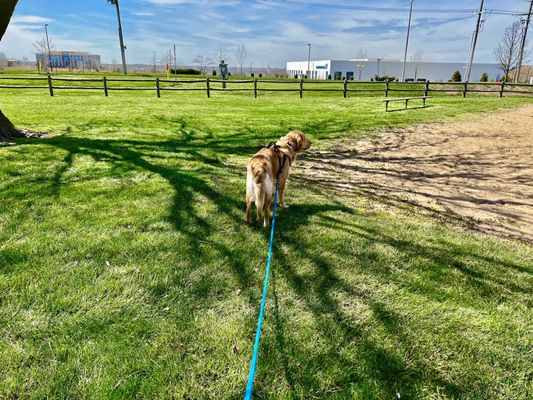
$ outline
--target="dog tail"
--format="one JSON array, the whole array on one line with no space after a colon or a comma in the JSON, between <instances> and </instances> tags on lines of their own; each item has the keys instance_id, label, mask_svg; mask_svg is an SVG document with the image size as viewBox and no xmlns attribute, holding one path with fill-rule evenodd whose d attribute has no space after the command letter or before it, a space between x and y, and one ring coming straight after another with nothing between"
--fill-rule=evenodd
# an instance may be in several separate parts
<instances>
[{"instance_id":1,"label":"dog tail","mask_svg":"<svg viewBox=\"0 0 533 400\"><path fill-rule=\"evenodd\" d=\"M251 200L255 201L256 206L260 213L263 213L266 201L272 193L272 182L268 174L268 172L263 166L252 169L253 168L248 168L247 181L247 192Z\"/></svg>"}]
</instances>

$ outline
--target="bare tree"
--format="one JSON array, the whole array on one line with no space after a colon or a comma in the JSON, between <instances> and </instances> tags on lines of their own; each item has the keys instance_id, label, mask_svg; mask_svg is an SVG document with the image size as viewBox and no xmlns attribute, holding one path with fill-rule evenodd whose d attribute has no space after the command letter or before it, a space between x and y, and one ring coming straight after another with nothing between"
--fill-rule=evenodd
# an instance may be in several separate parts
<instances>
[{"instance_id":1,"label":"bare tree","mask_svg":"<svg viewBox=\"0 0 533 400\"><path fill-rule=\"evenodd\" d=\"M357 53L356 59L363 60L365 60L367 57L367 51L364 47L360 47Z\"/></svg>"},{"instance_id":2,"label":"bare tree","mask_svg":"<svg viewBox=\"0 0 533 400\"><path fill-rule=\"evenodd\" d=\"M35 50L34 49L34 54L41 54L43 58L43 63L46 70L48 70L50 62L49 58L47 41L44 37L43 39L33 42L32 44ZM50 51L54 50L55 46L51 40L49 42L50 47Z\"/></svg>"},{"instance_id":3,"label":"bare tree","mask_svg":"<svg viewBox=\"0 0 533 400\"><path fill-rule=\"evenodd\" d=\"M242 77L243 73L243 65L245 64L247 57L247 50L243 43L241 45L237 47L236 54L236 60L240 67L240 74Z\"/></svg>"},{"instance_id":4,"label":"bare tree","mask_svg":"<svg viewBox=\"0 0 533 400\"><path fill-rule=\"evenodd\" d=\"M225 61L227 63L229 59L229 57L224 47L223 46L219 46L219 48L215 51L214 56L216 62L220 63L223 61Z\"/></svg>"},{"instance_id":5,"label":"bare tree","mask_svg":"<svg viewBox=\"0 0 533 400\"><path fill-rule=\"evenodd\" d=\"M161 64L166 65L164 66L168 65L171 66L173 61L173 54L172 50L167 50L169 51L165 53L161 59Z\"/></svg>"},{"instance_id":6,"label":"bare tree","mask_svg":"<svg viewBox=\"0 0 533 400\"><path fill-rule=\"evenodd\" d=\"M197 64L199 67L203 75L204 74L205 74L206 61L206 57L200 54L198 54L193 61L193 63Z\"/></svg>"},{"instance_id":7,"label":"bare tree","mask_svg":"<svg viewBox=\"0 0 533 400\"><path fill-rule=\"evenodd\" d=\"M157 56L156 52L153 52L153 54L151 58L149 60L151 66L152 64L152 73L157 73Z\"/></svg>"},{"instance_id":8,"label":"bare tree","mask_svg":"<svg viewBox=\"0 0 533 400\"><path fill-rule=\"evenodd\" d=\"M47 44L45 39L41 39L43 40L38 40L32 43L33 46L35 50L34 53L42 53L46 54L48 51ZM51 43L51 48L52 50L53 46Z\"/></svg>"},{"instance_id":9,"label":"bare tree","mask_svg":"<svg viewBox=\"0 0 533 400\"><path fill-rule=\"evenodd\" d=\"M424 57L424 55L423 51L419 50L417 51L416 51L414 55L411 56L410 61L415 64L414 65L414 79L416 82L417 78L418 72L420 65L423 61Z\"/></svg>"},{"instance_id":10,"label":"bare tree","mask_svg":"<svg viewBox=\"0 0 533 400\"><path fill-rule=\"evenodd\" d=\"M502 40L494 50L494 53L498 62L499 66L503 73L502 81L509 79L510 74L513 69L517 67L521 41L522 29L520 20L512 23L512 24L505 28L504 34Z\"/></svg>"},{"instance_id":11,"label":"bare tree","mask_svg":"<svg viewBox=\"0 0 533 400\"><path fill-rule=\"evenodd\" d=\"M7 66L8 62L7 60L7 56L2 52L0 52L0 69Z\"/></svg>"}]
</instances>

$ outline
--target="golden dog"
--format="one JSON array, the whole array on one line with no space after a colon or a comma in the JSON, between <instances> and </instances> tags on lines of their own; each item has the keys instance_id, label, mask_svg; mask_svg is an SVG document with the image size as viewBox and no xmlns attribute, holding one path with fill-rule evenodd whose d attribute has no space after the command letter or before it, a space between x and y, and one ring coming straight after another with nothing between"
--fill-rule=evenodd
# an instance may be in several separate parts
<instances>
[{"instance_id":1,"label":"golden dog","mask_svg":"<svg viewBox=\"0 0 533 400\"><path fill-rule=\"evenodd\" d=\"M269 226L270 220L270 208L272 204L272 194L276 178L278 181L278 189L279 199L278 203L280 207L286 208L285 199L285 187L290 170L299 152L310 148L311 143L307 138L303 132L295 130L290 132L279 140L275 145L262 149L251 158L247 168L246 197L246 212L247 222L251 224L252 214L252 203L255 202L257 209L257 219L259 220L263 217L265 227Z\"/></svg>"}]
</instances>

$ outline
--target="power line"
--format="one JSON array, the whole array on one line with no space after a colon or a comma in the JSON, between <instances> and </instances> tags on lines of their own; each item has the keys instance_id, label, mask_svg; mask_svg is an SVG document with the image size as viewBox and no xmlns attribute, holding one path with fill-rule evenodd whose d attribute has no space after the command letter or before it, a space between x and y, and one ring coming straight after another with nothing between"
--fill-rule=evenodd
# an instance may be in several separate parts
<instances>
[{"instance_id":1,"label":"power line","mask_svg":"<svg viewBox=\"0 0 533 400\"><path fill-rule=\"evenodd\" d=\"M404 12L408 13L410 12L409 8L391 7L378 7L362 6L339 4L333 4L314 2L291 0L258 0L259 2L280 5L308 7L330 8L347 10L370 11L393 12ZM412 12L423 13L477 13L478 9L455 9L451 8L447 9L441 8L418 8ZM494 14L509 15L524 15L524 13L520 11L491 9L486 9L486 11Z\"/></svg>"}]
</instances>

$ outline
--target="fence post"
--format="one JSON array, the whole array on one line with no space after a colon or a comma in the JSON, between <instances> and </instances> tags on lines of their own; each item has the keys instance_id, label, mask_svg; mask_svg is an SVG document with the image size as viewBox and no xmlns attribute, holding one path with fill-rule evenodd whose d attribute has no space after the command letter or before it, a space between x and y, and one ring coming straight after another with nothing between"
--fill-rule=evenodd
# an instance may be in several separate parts
<instances>
[{"instance_id":1,"label":"fence post","mask_svg":"<svg viewBox=\"0 0 533 400\"><path fill-rule=\"evenodd\" d=\"M50 73L48 73L48 78L47 76L48 82L48 83L50 95L52 98L54 95L52 79Z\"/></svg>"},{"instance_id":2,"label":"fence post","mask_svg":"<svg viewBox=\"0 0 533 400\"><path fill-rule=\"evenodd\" d=\"M345 76L343 84L343 98L346 98L347 96L347 79Z\"/></svg>"},{"instance_id":3,"label":"fence post","mask_svg":"<svg viewBox=\"0 0 533 400\"><path fill-rule=\"evenodd\" d=\"M108 97L108 90L107 83L107 79L104 75L103 80L103 82L105 97Z\"/></svg>"},{"instance_id":4,"label":"fence post","mask_svg":"<svg viewBox=\"0 0 533 400\"><path fill-rule=\"evenodd\" d=\"M503 81L502 80L499 96L500 98L503 97L504 89L505 82Z\"/></svg>"},{"instance_id":5,"label":"fence post","mask_svg":"<svg viewBox=\"0 0 533 400\"><path fill-rule=\"evenodd\" d=\"M424 96L428 96L429 90L429 81L426 80L425 85Z\"/></svg>"},{"instance_id":6,"label":"fence post","mask_svg":"<svg viewBox=\"0 0 533 400\"><path fill-rule=\"evenodd\" d=\"M256 99L258 94L257 91L257 78L254 78L254 96Z\"/></svg>"},{"instance_id":7,"label":"fence post","mask_svg":"<svg viewBox=\"0 0 533 400\"><path fill-rule=\"evenodd\" d=\"M303 79L301 76L299 84L299 95L301 99L303 96Z\"/></svg>"},{"instance_id":8,"label":"fence post","mask_svg":"<svg viewBox=\"0 0 533 400\"><path fill-rule=\"evenodd\" d=\"M206 78L206 88L207 98L210 98L210 79L208 78Z\"/></svg>"},{"instance_id":9,"label":"fence post","mask_svg":"<svg viewBox=\"0 0 533 400\"><path fill-rule=\"evenodd\" d=\"M160 84L159 77L157 77L156 80L156 85L157 97L160 98Z\"/></svg>"},{"instance_id":10,"label":"fence post","mask_svg":"<svg viewBox=\"0 0 533 400\"><path fill-rule=\"evenodd\" d=\"M389 86L389 82L390 81L386 80L385 87L385 97L388 97Z\"/></svg>"},{"instance_id":11,"label":"fence post","mask_svg":"<svg viewBox=\"0 0 533 400\"><path fill-rule=\"evenodd\" d=\"M463 94L463 98L467 97L466 96L467 90L467 82L464 82Z\"/></svg>"}]
</instances>

